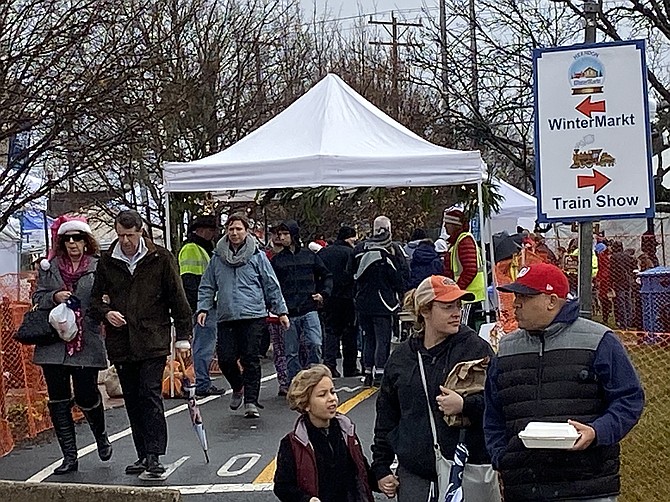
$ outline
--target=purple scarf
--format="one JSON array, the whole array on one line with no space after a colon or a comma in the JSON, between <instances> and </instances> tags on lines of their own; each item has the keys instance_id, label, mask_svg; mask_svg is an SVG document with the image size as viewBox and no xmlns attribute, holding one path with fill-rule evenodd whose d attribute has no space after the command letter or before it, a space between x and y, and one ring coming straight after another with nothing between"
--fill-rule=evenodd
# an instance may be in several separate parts
<instances>
[{"instance_id":1,"label":"purple scarf","mask_svg":"<svg viewBox=\"0 0 670 502\"><path fill-rule=\"evenodd\" d=\"M67 290L74 293L74 288L77 282L84 274L88 272L90 261L89 255L83 255L76 270L72 262L69 257L66 255L59 258L58 263L59 271ZM71 341L66 343L67 352L69 356L81 351L83 347L83 330L81 310L76 310L75 313L78 330L77 334Z\"/></svg>"}]
</instances>

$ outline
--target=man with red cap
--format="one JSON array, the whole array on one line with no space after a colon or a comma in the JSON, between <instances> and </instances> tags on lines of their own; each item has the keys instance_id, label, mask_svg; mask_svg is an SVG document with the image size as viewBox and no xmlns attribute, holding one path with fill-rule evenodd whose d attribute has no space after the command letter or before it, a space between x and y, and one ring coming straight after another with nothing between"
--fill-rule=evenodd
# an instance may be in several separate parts
<instances>
[{"instance_id":1,"label":"man with red cap","mask_svg":"<svg viewBox=\"0 0 670 502\"><path fill-rule=\"evenodd\" d=\"M487 446L493 465L502 475L506 500L543 501L581 500L596 502L614 502L620 491L619 460L619 443L639 420L644 404L644 394L637 374L621 342L607 326L579 317L579 301L568 299L569 287L568 279L557 266L540 262L520 270L516 281L498 289L515 295L514 307L519 329L501 338L498 354L489 365L485 393L484 428ZM517 436L531 421L550 422L569 422L580 435L571 449L527 449Z\"/></svg>"}]
</instances>

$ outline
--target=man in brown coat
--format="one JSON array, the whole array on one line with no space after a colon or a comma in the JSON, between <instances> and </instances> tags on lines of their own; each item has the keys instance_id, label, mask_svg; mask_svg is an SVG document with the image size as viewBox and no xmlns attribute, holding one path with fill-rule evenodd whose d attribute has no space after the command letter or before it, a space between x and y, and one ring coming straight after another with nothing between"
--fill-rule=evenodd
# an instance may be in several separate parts
<instances>
[{"instance_id":1,"label":"man in brown coat","mask_svg":"<svg viewBox=\"0 0 670 502\"><path fill-rule=\"evenodd\" d=\"M162 377L171 342L171 317L174 321L177 336L176 349L186 350L190 349L189 339L192 328L191 311L184 292L176 260L170 252L144 237L141 216L136 211L123 211L115 218L115 228L118 238L100 258L91 296L91 314L106 327L106 346L109 359L116 367L122 388L138 460L126 468L126 474L139 474L146 471L149 476L160 477L165 471L158 457L165 454L167 445L167 429L161 392Z\"/></svg>"}]
</instances>

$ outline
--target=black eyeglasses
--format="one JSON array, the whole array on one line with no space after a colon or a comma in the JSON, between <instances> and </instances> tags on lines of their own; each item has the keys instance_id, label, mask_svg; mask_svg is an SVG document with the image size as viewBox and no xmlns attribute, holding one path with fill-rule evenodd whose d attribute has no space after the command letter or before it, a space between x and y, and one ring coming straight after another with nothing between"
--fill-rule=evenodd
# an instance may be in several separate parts
<instances>
[{"instance_id":1,"label":"black eyeglasses","mask_svg":"<svg viewBox=\"0 0 670 502\"><path fill-rule=\"evenodd\" d=\"M84 240L85 238L85 234L79 233L75 234L69 234L63 235L64 242L79 242Z\"/></svg>"}]
</instances>

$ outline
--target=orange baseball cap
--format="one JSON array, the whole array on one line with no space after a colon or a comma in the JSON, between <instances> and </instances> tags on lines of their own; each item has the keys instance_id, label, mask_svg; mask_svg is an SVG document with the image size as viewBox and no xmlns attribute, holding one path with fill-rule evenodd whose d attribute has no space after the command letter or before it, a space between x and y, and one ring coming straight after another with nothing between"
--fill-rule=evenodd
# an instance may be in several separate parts
<instances>
[{"instance_id":1,"label":"orange baseball cap","mask_svg":"<svg viewBox=\"0 0 670 502\"><path fill-rule=\"evenodd\" d=\"M436 275L432 275L422 281L416 289L414 295L414 303L417 308L424 306L433 301L448 303L461 299L465 301L475 301L475 294L463 290L451 279L444 276Z\"/></svg>"}]
</instances>

